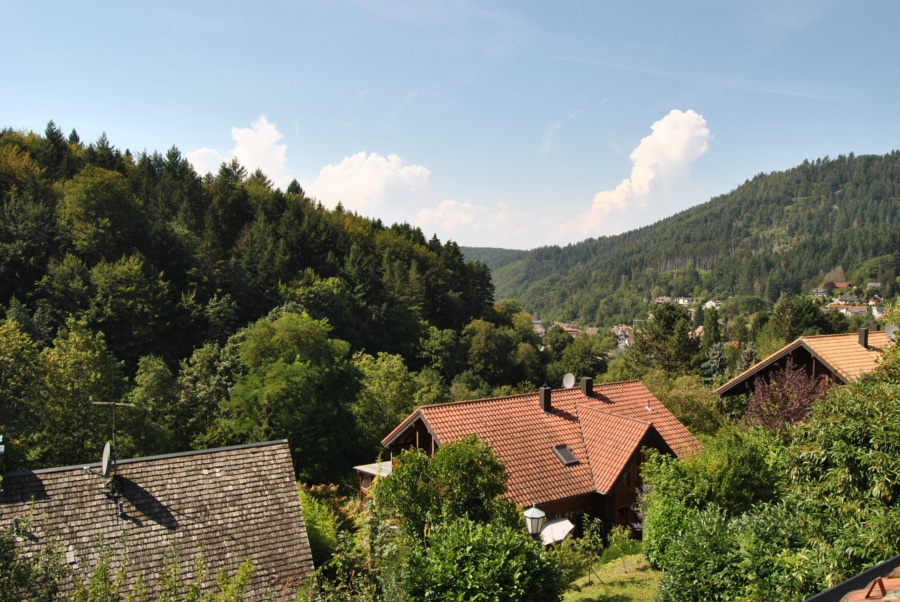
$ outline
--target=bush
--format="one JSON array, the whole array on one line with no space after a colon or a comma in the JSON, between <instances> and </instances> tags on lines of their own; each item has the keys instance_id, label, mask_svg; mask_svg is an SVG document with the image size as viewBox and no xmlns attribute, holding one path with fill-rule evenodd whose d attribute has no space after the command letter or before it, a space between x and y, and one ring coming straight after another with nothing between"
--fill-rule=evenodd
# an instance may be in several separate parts
<instances>
[{"instance_id":1,"label":"bush","mask_svg":"<svg viewBox=\"0 0 900 602\"><path fill-rule=\"evenodd\" d=\"M515 600L523 602L546 602L560 599L565 586L561 572L550 556L521 529L477 523L464 517L436 527L429 538L428 547L417 547L411 556L407 576L406 599L418 601L472 600Z\"/></svg>"}]
</instances>

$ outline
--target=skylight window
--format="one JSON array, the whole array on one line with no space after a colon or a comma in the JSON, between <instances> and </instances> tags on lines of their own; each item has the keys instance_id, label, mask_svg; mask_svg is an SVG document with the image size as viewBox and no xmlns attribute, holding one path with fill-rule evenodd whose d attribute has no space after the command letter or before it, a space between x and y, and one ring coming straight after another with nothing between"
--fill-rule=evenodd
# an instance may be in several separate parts
<instances>
[{"instance_id":1,"label":"skylight window","mask_svg":"<svg viewBox=\"0 0 900 602\"><path fill-rule=\"evenodd\" d=\"M580 463L566 444L553 446L553 450L564 466L568 466Z\"/></svg>"}]
</instances>

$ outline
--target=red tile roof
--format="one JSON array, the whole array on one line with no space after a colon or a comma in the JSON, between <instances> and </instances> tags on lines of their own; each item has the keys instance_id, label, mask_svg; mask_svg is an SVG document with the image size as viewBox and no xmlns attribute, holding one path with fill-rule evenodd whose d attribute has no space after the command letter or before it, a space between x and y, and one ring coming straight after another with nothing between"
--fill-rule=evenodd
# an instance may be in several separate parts
<instances>
[{"instance_id":1,"label":"red tile roof","mask_svg":"<svg viewBox=\"0 0 900 602\"><path fill-rule=\"evenodd\" d=\"M803 348L827 367L839 380L845 384L858 379L873 370L887 346L893 344L884 331L869 331L868 336L868 345L864 347L859 343L859 333L801 337L758 363L717 389L716 393L723 396L744 392L745 382L754 380L761 373L798 349Z\"/></svg>"},{"instance_id":2,"label":"red tile roof","mask_svg":"<svg viewBox=\"0 0 900 602\"><path fill-rule=\"evenodd\" d=\"M425 406L410 415L381 442L387 447L418 420L422 420L439 446L474 433L490 443L496 454L505 461L509 475L507 496L522 505L539 504L593 492L607 493L633 454L648 435L657 434L674 453L680 455L698 448L698 442L664 405L639 381L593 385L593 397L588 397L578 388L552 390L551 394L552 412L542 412L538 393ZM566 444L579 462L565 467L553 450L553 446Z\"/></svg>"}]
</instances>

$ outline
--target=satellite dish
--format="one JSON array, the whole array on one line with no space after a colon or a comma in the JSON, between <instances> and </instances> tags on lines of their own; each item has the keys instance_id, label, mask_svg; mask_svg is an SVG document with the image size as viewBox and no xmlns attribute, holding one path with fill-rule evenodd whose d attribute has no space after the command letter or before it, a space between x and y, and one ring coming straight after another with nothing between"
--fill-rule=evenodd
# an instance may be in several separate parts
<instances>
[{"instance_id":1,"label":"satellite dish","mask_svg":"<svg viewBox=\"0 0 900 602\"><path fill-rule=\"evenodd\" d=\"M569 389L573 387L575 383L575 375L572 373L566 373L563 378L563 388Z\"/></svg>"},{"instance_id":2,"label":"satellite dish","mask_svg":"<svg viewBox=\"0 0 900 602\"><path fill-rule=\"evenodd\" d=\"M102 452L101 471L103 476L105 477L109 476L111 467L111 446L110 442L106 442Z\"/></svg>"},{"instance_id":3,"label":"satellite dish","mask_svg":"<svg viewBox=\"0 0 900 602\"><path fill-rule=\"evenodd\" d=\"M885 332L889 339L896 342L897 333L899 329L897 325L893 325L886 327Z\"/></svg>"}]
</instances>

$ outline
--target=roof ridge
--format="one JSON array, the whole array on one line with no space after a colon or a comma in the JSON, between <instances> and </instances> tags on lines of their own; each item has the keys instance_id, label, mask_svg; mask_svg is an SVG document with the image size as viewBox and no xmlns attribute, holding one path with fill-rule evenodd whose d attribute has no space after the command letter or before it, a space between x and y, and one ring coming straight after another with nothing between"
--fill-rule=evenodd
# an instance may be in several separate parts
<instances>
[{"instance_id":1,"label":"roof ridge","mask_svg":"<svg viewBox=\"0 0 900 602\"><path fill-rule=\"evenodd\" d=\"M590 447L587 441L584 430L584 426L581 415L581 406L582 404L576 401L575 406L578 428L584 448L589 469L592 486L595 491L599 491L597 480L591 456Z\"/></svg>"},{"instance_id":2,"label":"roof ridge","mask_svg":"<svg viewBox=\"0 0 900 602\"><path fill-rule=\"evenodd\" d=\"M265 447L289 443L286 439L271 441L204 449L150 456L122 459L116 459L116 465L130 464L178 458L255 448ZM49 474L77 470L82 470L86 467L96 468L101 466L101 462L91 462L74 465L19 471L2 475L6 478L28 474Z\"/></svg>"},{"instance_id":3,"label":"roof ridge","mask_svg":"<svg viewBox=\"0 0 900 602\"><path fill-rule=\"evenodd\" d=\"M589 403L584 403L585 407L593 411L598 412L621 419L633 421L639 423L653 426L654 424L652 420L646 421L636 418L609 411L601 407L594 406ZM581 404L576 403L576 407L579 407Z\"/></svg>"}]
</instances>

